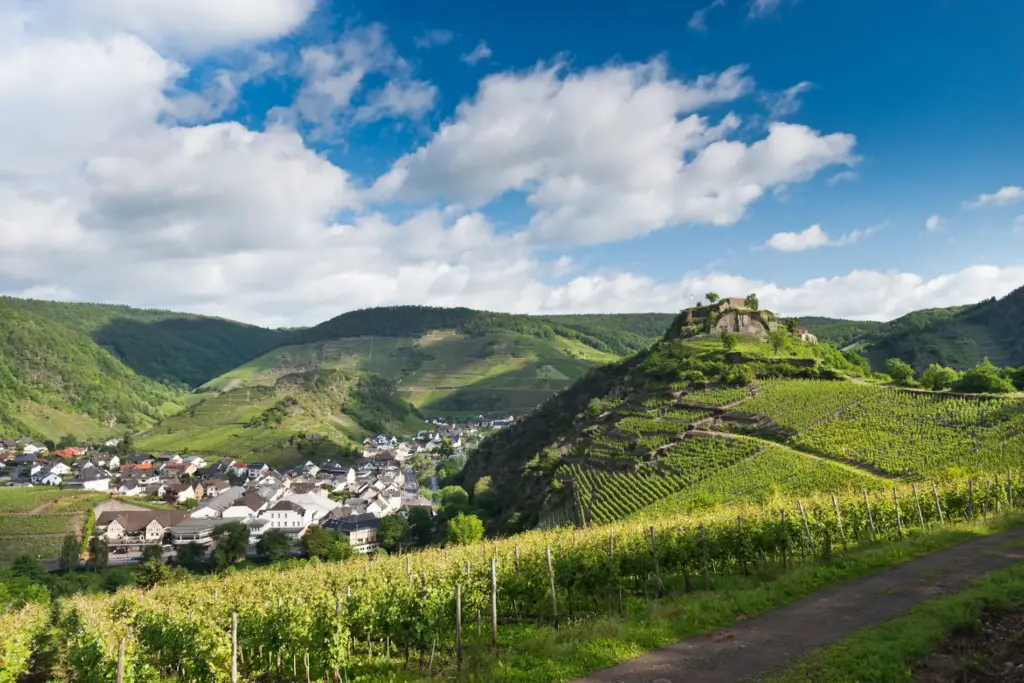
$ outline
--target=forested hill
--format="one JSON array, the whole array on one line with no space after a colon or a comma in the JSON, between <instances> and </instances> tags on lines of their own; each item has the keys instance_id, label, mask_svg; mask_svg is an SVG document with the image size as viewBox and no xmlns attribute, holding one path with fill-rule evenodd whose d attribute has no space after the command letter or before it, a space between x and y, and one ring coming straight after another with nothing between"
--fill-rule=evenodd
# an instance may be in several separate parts
<instances>
[{"instance_id":1,"label":"forested hill","mask_svg":"<svg viewBox=\"0 0 1024 683\"><path fill-rule=\"evenodd\" d=\"M3 298L7 304L25 310L87 336L113 354L137 373L158 381L194 388L215 377L291 340L295 332L267 329L224 319L162 310L139 309L118 305L87 303L70 303L11 298Z\"/></svg>"},{"instance_id":2,"label":"forested hill","mask_svg":"<svg viewBox=\"0 0 1024 683\"><path fill-rule=\"evenodd\" d=\"M87 337L59 324L12 305L11 301L0 299L0 435L7 437L41 433L26 423L28 413L38 413L40 408L49 408L63 417L80 415L84 423L96 428L104 421L115 418L120 429L145 425L180 407L173 403L181 394L150 379L138 375Z\"/></svg>"},{"instance_id":3,"label":"forested hill","mask_svg":"<svg viewBox=\"0 0 1024 683\"><path fill-rule=\"evenodd\" d=\"M397 306L365 309L348 312L299 333L294 343L305 344L340 339L372 336L395 337L415 337L437 330L453 330L468 335L479 335L494 332L511 332L542 338L562 337L578 341L598 350L618 355L627 355L645 347L661 336L673 316L669 314L590 315L572 316L531 316L489 312L463 308L448 308L417 306Z\"/></svg>"},{"instance_id":4,"label":"forested hill","mask_svg":"<svg viewBox=\"0 0 1024 683\"><path fill-rule=\"evenodd\" d=\"M801 318L798 322L823 340L841 346L853 345L869 359L876 370L882 370L887 358L900 358L921 371L933 363L963 369L974 366L987 357L995 364L1001 366L1024 366L1024 287L998 300L994 298L972 305L917 310L885 323L809 317Z\"/></svg>"}]
</instances>

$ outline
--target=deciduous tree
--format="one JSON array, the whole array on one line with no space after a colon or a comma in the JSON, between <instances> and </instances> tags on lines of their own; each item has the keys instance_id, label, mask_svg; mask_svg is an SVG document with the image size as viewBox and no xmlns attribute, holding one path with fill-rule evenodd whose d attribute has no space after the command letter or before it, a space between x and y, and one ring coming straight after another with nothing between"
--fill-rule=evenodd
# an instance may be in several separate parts
<instances>
[{"instance_id":1,"label":"deciduous tree","mask_svg":"<svg viewBox=\"0 0 1024 683\"><path fill-rule=\"evenodd\" d=\"M378 541L382 547L390 553L394 552L404 545L408 539L409 531L409 524L407 520L400 515L393 514L383 518L377 533Z\"/></svg>"},{"instance_id":2,"label":"deciduous tree","mask_svg":"<svg viewBox=\"0 0 1024 683\"><path fill-rule=\"evenodd\" d=\"M292 545L289 536L283 531L279 529L272 529L263 533L256 545L256 551L261 557L270 562L274 562L286 558L290 553Z\"/></svg>"},{"instance_id":3,"label":"deciduous tree","mask_svg":"<svg viewBox=\"0 0 1024 683\"><path fill-rule=\"evenodd\" d=\"M446 527L446 540L450 543L460 545L467 545L482 540L484 533L484 529L482 521L474 515L460 514L449 520Z\"/></svg>"}]
</instances>

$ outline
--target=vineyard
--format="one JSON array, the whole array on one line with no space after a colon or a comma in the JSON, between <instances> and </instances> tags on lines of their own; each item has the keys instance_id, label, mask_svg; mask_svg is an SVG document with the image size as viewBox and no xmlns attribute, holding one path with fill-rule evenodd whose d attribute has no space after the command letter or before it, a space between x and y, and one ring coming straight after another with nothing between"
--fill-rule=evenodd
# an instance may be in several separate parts
<instances>
[{"instance_id":1,"label":"vineyard","mask_svg":"<svg viewBox=\"0 0 1024 683\"><path fill-rule=\"evenodd\" d=\"M1024 428L1020 408L1005 400L981 400L893 391L877 391L873 394L796 436L793 441L796 446L832 457L864 464L886 473L899 476L936 476L950 471L971 472L1004 471L1008 466L1018 470L1024 462L1024 451L1020 447L1020 436Z\"/></svg>"},{"instance_id":2,"label":"vineyard","mask_svg":"<svg viewBox=\"0 0 1024 683\"><path fill-rule=\"evenodd\" d=\"M658 464L642 465L637 472L609 472L601 469L574 464L565 467L560 476L574 479L579 507L578 518L589 522L604 523L629 516L642 508L668 497L753 455L759 447L755 441L737 442L708 438L688 438L676 444L662 456Z\"/></svg>"},{"instance_id":3,"label":"vineyard","mask_svg":"<svg viewBox=\"0 0 1024 683\"><path fill-rule=\"evenodd\" d=\"M1005 478L963 487L935 488L923 483L915 488L788 501L783 505L702 514L698 517L662 516L648 524L620 523L587 530L537 531L490 543L374 559L359 558L337 565L310 561L286 569L268 568L159 586L147 592L125 588L112 596L71 598L57 611L56 625L64 659L76 682L110 681L121 657L127 683L168 679L206 683L230 681L233 665L242 680L409 680L412 673L454 672L466 658L485 658L494 646L504 653L514 652L521 628L571 627L586 619L620 617L625 609L636 610L668 593L694 600L748 574L761 583L795 566L822 561L865 545L894 542L937 526L987 516L1024 500L1023 482Z\"/></svg>"},{"instance_id":4,"label":"vineyard","mask_svg":"<svg viewBox=\"0 0 1024 683\"><path fill-rule=\"evenodd\" d=\"M768 380L758 383L759 394L733 408L733 412L767 417L777 426L796 432L806 429L865 399L879 394L882 390L876 387L841 381L831 382L812 380Z\"/></svg>"}]
</instances>

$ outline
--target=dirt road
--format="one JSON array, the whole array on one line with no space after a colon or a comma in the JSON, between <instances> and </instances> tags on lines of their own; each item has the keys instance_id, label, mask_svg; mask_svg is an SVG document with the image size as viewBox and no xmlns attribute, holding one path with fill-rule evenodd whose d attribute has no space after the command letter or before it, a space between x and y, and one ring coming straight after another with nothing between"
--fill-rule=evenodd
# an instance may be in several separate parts
<instances>
[{"instance_id":1,"label":"dirt road","mask_svg":"<svg viewBox=\"0 0 1024 683\"><path fill-rule=\"evenodd\" d=\"M922 601L963 589L968 583L990 572L1024 559L1024 527L968 542L820 592L796 602L711 634L687 639L608 669L596 672L575 683L731 683L757 677L791 663L815 649L828 645L856 631L904 614Z\"/></svg>"}]
</instances>

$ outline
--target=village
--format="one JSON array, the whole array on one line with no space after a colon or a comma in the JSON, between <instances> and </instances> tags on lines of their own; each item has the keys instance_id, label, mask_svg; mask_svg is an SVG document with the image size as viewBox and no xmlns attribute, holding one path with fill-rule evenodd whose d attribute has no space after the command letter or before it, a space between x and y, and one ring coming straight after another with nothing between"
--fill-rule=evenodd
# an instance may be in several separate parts
<instances>
[{"instance_id":1,"label":"village","mask_svg":"<svg viewBox=\"0 0 1024 683\"><path fill-rule=\"evenodd\" d=\"M306 461L289 468L274 468L267 463L182 453L124 453L123 437L114 437L94 446L64 445L52 448L28 437L0 442L0 482L13 487L37 486L107 493L111 498L98 505L93 534L107 542L111 555L140 555L147 546L159 546L172 555L180 545L195 543L210 548L215 527L227 522L241 522L249 528L249 544L255 546L265 532L276 529L288 535L295 546L311 527L318 526L345 534L355 552L368 553L377 550L377 530L388 515L407 515L417 507L434 514L431 493L437 486L436 468L443 460L464 458L466 450L487 432L512 425L515 418L487 419L480 417L466 421L427 419L421 432L408 439L382 434L363 440L361 456L352 462Z\"/></svg>"}]
</instances>

